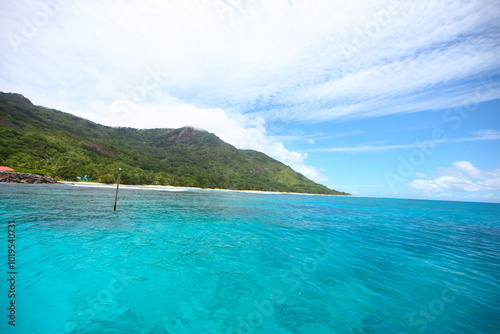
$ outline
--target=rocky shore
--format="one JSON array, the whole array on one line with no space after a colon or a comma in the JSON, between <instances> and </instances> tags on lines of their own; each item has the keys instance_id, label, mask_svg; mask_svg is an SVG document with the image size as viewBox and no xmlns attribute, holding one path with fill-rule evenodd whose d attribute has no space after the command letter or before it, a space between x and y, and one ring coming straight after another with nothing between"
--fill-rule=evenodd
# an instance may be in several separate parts
<instances>
[{"instance_id":1,"label":"rocky shore","mask_svg":"<svg viewBox=\"0 0 500 334\"><path fill-rule=\"evenodd\" d=\"M41 184L47 184L60 183L50 177L35 174L15 172L0 171L0 182L18 183Z\"/></svg>"}]
</instances>

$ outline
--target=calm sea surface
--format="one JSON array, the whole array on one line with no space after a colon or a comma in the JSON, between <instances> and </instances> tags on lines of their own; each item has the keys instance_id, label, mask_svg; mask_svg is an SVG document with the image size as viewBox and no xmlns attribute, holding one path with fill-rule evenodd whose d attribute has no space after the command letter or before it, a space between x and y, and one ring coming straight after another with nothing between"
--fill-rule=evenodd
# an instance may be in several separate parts
<instances>
[{"instance_id":1,"label":"calm sea surface","mask_svg":"<svg viewBox=\"0 0 500 334\"><path fill-rule=\"evenodd\" d=\"M386 333L498 333L500 329L500 204L492 204L275 194L261 194L205 190L176 192L140 189L121 189L117 212L113 212L114 188L61 185L28 185L0 184L0 252L4 254L0 267L2 280L0 286L0 333L155 333L305 333L373 334ZM16 327L8 326L10 277L7 273L8 221L16 221L15 285Z\"/></svg>"}]
</instances>

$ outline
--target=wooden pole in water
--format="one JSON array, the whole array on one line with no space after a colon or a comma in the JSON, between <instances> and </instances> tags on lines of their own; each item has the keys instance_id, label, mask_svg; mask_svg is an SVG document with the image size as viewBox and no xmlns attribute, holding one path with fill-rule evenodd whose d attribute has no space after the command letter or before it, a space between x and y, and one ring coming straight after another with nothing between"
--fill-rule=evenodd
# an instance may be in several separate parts
<instances>
[{"instance_id":1,"label":"wooden pole in water","mask_svg":"<svg viewBox=\"0 0 500 334\"><path fill-rule=\"evenodd\" d=\"M119 186L120 182L122 168L118 168L117 183L115 198L114 205L114 211L116 211L117 206L117 202Z\"/></svg>"}]
</instances>

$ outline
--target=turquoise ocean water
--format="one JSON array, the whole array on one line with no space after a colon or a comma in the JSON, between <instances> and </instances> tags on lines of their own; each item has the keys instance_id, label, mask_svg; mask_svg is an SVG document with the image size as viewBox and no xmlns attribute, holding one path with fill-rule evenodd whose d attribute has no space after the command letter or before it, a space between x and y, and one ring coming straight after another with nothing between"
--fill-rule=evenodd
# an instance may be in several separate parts
<instances>
[{"instance_id":1,"label":"turquoise ocean water","mask_svg":"<svg viewBox=\"0 0 500 334\"><path fill-rule=\"evenodd\" d=\"M63 185L27 185L1 184L0 189L0 251L5 255L0 267L3 279L0 288L0 333L278 333L341 333L368 334L391 333L498 333L500 329L500 204L494 204L275 194L262 194L204 190L191 190L179 192L138 189L121 189L117 212L112 212L114 189ZM7 222L16 221L16 327L8 326Z\"/></svg>"}]
</instances>

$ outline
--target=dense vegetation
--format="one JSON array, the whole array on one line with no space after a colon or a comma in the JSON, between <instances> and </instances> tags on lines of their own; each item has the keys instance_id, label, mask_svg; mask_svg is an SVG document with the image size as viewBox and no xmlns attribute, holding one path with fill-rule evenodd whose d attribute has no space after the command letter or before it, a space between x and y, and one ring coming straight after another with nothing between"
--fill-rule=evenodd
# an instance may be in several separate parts
<instances>
[{"instance_id":1,"label":"dense vegetation","mask_svg":"<svg viewBox=\"0 0 500 334\"><path fill-rule=\"evenodd\" d=\"M22 172L30 172L48 176L69 179L86 176L105 183L115 182L117 168L123 168L122 181L126 184L150 184L212 188L276 191L327 194L344 194L315 183L283 164L262 153L251 150L239 150L221 140L216 136L208 132L187 127L178 129L139 129L104 126L63 112L34 105L20 94L0 93L0 165L5 165Z\"/></svg>"}]
</instances>

